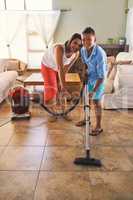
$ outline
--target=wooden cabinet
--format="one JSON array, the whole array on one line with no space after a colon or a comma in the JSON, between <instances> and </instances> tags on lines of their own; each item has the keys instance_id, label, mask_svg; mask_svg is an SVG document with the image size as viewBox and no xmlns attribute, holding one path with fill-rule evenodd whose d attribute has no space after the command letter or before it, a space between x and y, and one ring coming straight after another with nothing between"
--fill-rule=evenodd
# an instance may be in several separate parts
<instances>
[{"instance_id":1,"label":"wooden cabinet","mask_svg":"<svg viewBox=\"0 0 133 200\"><path fill-rule=\"evenodd\" d=\"M113 44L99 44L105 51L108 57L109 56L115 56L116 58L116 55L120 52L128 52L129 48L129 45L125 45Z\"/></svg>"}]
</instances>

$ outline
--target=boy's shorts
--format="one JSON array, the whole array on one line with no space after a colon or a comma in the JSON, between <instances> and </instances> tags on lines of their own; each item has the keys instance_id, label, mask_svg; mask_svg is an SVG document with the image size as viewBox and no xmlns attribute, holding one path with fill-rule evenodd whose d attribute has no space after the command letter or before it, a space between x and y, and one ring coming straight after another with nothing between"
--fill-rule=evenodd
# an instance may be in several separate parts
<instances>
[{"instance_id":1,"label":"boy's shorts","mask_svg":"<svg viewBox=\"0 0 133 200\"><path fill-rule=\"evenodd\" d=\"M101 100L104 93L104 88L105 90L104 83L101 83L94 95L92 97L93 100ZM94 84L90 83L88 83L88 92L91 93L92 92L94 87L95 87L95 82Z\"/></svg>"}]
</instances>

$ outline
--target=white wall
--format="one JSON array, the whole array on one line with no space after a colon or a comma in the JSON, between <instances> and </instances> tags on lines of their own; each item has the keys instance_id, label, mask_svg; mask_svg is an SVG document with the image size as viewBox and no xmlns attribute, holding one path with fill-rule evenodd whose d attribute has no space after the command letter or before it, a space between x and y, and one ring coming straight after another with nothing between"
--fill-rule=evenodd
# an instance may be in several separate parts
<instances>
[{"instance_id":1,"label":"white wall","mask_svg":"<svg viewBox=\"0 0 133 200\"><path fill-rule=\"evenodd\" d=\"M72 33L76 32L80 32L81 33L83 29L87 26L91 26L95 29L97 36L97 41L100 42L106 42L108 38L112 37L117 39L118 37L125 36L125 31L126 19L125 8L127 8L127 0L53 0L53 8L56 9L67 9L71 8L71 11L62 13L59 25L55 35L55 41L58 42L63 42L70 37Z\"/></svg>"},{"instance_id":2,"label":"white wall","mask_svg":"<svg viewBox=\"0 0 133 200\"><path fill-rule=\"evenodd\" d=\"M133 0L128 0L128 8L133 8Z\"/></svg>"}]
</instances>

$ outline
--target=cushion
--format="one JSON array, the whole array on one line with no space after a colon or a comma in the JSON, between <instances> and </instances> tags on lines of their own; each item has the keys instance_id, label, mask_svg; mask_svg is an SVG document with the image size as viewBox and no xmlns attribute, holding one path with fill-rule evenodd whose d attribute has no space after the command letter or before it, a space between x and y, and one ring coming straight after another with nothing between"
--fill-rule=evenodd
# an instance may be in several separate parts
<instances>
[{"instance_id":1,"label":"cushion","mask_svg":"<svg viewBox=\"0 0 133 200\"><path fill-rule=\"evenodd\" d=\"M119 60L121 61L116 61L115 65L116 64L123 65L130 65L131 64L132 66L133 62L132 60L127 60L123 61Z\"/></svg>"},{"instance_id":2,"label":"cushion","mask_svg":"<svg viewBox=\"0 0 133 200\"><path fill-rule=\"evenodd\" d=\"M8 59L5 65L6 70L17 70L15 71L19 70L20 62L19 60L15 59L10 59L9 61Z\"/></svg>"},{"instance_id":3,"label":"cushion","mask_svg":"<svg viewBox=\"0 0 133 200\"><path fill-rule=\"evenodd\" d=\"M115 91L116 91L122 88L133 88L133 65L118 65L117 68L117 73L115 78L114 85Z\"/></svg>"},{"instance_id":4,"label":"cushion","mask_svg":"<svg viewBox=\"0 0 133 200\"><path fill-rule=\"evenodd\" d=\"M133 52L122 52L118 53L118 55L116 57L116 61L133 61Z\"/></svg>"},{"instance_id":5,"label":"cushion","mask_svg":"<svg viewBox=\"0 0 133 200\"><path fill-rule=\"evenodd\" d=\"M5 60L4 59L0 59L0 72L4 72L4 70Z\"/></svg>"},{"instance_id":6,"label":"cushion","mask_svg":"<svg viewBox=\"0 0 133 200\"><path fill-rule=\"evenodd\" d=\"M1 102L7 97L9 89L12 87L15 82L15 81L17 77L17 72L15 71L8 71L0 73L0 87L1 85L0 90L0 102Z\"/></svg>"},{"instance_id":7,"label":"cushion","mask_svg":"<svg viewBox=\"0 0 133 200\"><path fill-rule=\"evenodd\" d=\"M120 74L123 74L126 75L124 74L131 75L133 76L133 65L117 65L117 69Z\"/></svg>"},{"instance_id":8,"label":"cushion","mask_svg":"<svg viewBox=\"0 0 133 200\"><path fill-rule=\"evenodd\" d=\"M13 59L14 58L10 59L0 59L0 72L6 71L10 71L14 70L18 72L19 75L21 75L25 72L27 68L27 64L17 59Z\"/></svg>"},{"instance_id":9,"label":"cushion","mask_svg":"<svg viewBox=\"0 0 133 200\"><path fill-rule=\"evenodd\" d=\"M123 75L118 73L116 76L115 80L114 81L114 85L115 91L120 89L123 88L128 88L133 87L133 80L132 75Z\"/></svg>"},{"instance_id":10,"label":"cushion","mask_svg":"<svg viewBox=\"0 0 133 200\"><path fill-rule=\"evenodd\" d=\"M108 71L106 80L105 81L105 93L108 94L112 93L114 89L114 81L116 74L117 70L116 65L111 64L111 66Z\"/></svg>"}]
</instances>

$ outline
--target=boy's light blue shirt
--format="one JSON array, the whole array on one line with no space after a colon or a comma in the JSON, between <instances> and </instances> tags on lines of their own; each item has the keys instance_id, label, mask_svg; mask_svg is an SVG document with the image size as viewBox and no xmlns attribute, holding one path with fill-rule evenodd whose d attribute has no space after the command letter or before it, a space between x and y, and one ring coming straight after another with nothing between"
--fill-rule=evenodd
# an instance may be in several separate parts
<instances>
[{"instance_id":1,"label":"boy's light blue shirt","mask_svg":"<svg viewBox=\"0 0 133 200\"><path fill-rule=\"evenodd\" d=\"M88 82L91 84L95 84L98 79L104 79L106 77L107 71L107 57L105 52L99 45L95 44L92 51L91 55L88 55L87 49L84 47L81 48L81 55L83 63L85 63L88 67L88 74L89 78Z\"/></svg>"}]
</instances>

